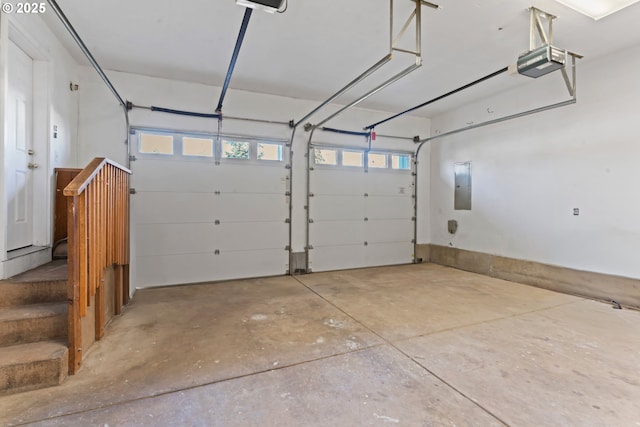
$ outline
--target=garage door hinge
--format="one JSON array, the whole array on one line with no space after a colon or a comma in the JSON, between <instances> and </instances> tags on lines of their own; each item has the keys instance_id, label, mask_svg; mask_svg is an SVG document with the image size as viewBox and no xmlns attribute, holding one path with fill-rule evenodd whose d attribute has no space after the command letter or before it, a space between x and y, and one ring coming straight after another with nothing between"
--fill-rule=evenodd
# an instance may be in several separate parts
<instances>
[{"instance_id":1,"label":"garage door hinge","mask_svg":"<svg viewBox=\"0 0 640 427\"><path fill-rule=\"evenodd\" d=\"M417 176L417 173L416 172L412 172L412 176L415 176L413 177Z\"/></svg>"},{"instance_id":2,"label":"garage door hinge","mask_svg":"<svg viewBox=\"0 0 640 427\"><path fill-rule=\"evenodd\" d=\"M309 219L308 221L310 224L315 222L314 221L313 219Z\"/></svg>"},{"instance_id":3,"label":"garage door hinge","mask_svg":"<svg viewBox=\"0 0 640 427\"><path fill-rule=\"evenodd\" d=\"M284 222L288 224L292 223L291 222L291 219L290 218L286 218Z\"/></svg>"},{"instance_id":4,"label":"garage door hinge","mask_svg":"<svg viewBox=\"0 0 640 427\"><path fill-rule=\"evenodd\" d=\"M309 197L315 197L315 194L311 192L309 193Z\"/></svg>"},{"instance_id":5,"label":"garage door hinge","mask_svg":"<svg viewBox=\"0 0 640 427\"><path fill-rule=\"evenodd\" d=\"M314 167L310 167L309 169L310 171L314 171L316 169Z\"/></svg>"},{"instance_id":6,"label":"garage door hinge","mask_svg":"<svg viewBox=\"0 0 640 427\"><path fill-rule=\"evenodd\" d=\"M130 188L129 193L133 195L137 193L136 189L134 188Z\"/></svg>"},{"instance_id":7,"label":"garage door hinge","mask_svg":"<svg viewBox=\"0 0 640 427\"><path fill-rule=\"evenodd\" d=\"M130 155L129 158L130 161L136 161L137 159L135 155Z\"/></svg>"},{"instance_id":8,"label":"garage door hinge","mask_svg":"<svg viewBox=\"0 0 640 427\"><path fill-rule=\"evenodd\" d=\"M290 249L290 246L287 245L284 250L286 251L290 251L291 247Z\"/></svg>"},{"instance_id":9,"label":"garage door hinge","mask_svg":"<svg viewBox=\"0 0 640 427\"><path fill-rule=\"evenodd\" d=\"M220 220L215 220L214 223L216 225L220 225Z\"/></svg>"},{"instance_id":10,"label":"garage door hinge","mask_svg":"<svg viewBox=\"0 0 640 427\"><path fill-rule=\"evenodd\" d=\"M364 243L364 246L368 246L368 242L366 240Z\"/></svg>"},{"instance_id":11,"label":"garage door hinge","mask_svg":"<svg viewBox=\"0 0 640 427\"><path fill-rule=\"evenodd\" d=\"M366 222L370 221L369 220L368 217L365 217L364 220Z\"/></svg>"},{"instance_id":12,"label":"garage door hinge","mask_svg":"<svg viewBox=\"0 0 640 427\"><path fill-rule=\"evenodd\" d=\"M222 193L219 191L214 191L215 196L216 195L220 195Z\"/></svg>"},{"instance_id":13,"label":"garage door hinge","mask_svg":"<svg viewBox=\"0 0 640 427\"><path fill-rule=\"evenodd\" d=\"M411 241L412 244L415 244L416 242L415 238L414 240L413 238Z\"/></svg>"},{"instance_id":14,"label":"garage door hinge","mask_svg":"<svg viewBox=\"0 0 640 427\"><path fill-rule=\"evenodd\" d=\"M364 197L369 197L369 194L368 193L364 193Z\"/></svg>"},{"instance_id":15,"label":"garage door hinge","mask_svg":"<svg viewBox=\"0 0 640 427\"><path fill-rule=\"evenodd\" d=\"M416 217L415 216L411 218L412 221L416 221Z\"/></svg>"},{"instance_id":16,"label":"garage door hinge","mask_svg":"<svg viewBox=\"0 0 640 427\"><path fill-rule=\"evenodd\" d=\"M307 250L312 250L315 248L311 245L308 246L304 248Z\"/></svg>"},{"instance_id":17,"label":"garage door hinge","mask_svg":"<svg viewBox=\"0 0 640 427\"><path fill-rule=\"evenodd\" d=\"M215 255L219 255L220 254L220 250L215 250L214 253Z\"/></svg>"},{"instance_id":18,"label":"garage door hinge","mask_svg":"<svg viewBox=\"0 0 640 427\"><path fill-rule=\"evenodd\" d=\"M287 164L286 166L285 164L285 169L291 169L292 168L291 164Z\"/></svg>"},{"instance_id":19,"label":"garage door hinge","mask_svg":"<svg viewBox=\"0 0 640 427\"><path fill-rule=\"evenodd\" d=\"M286 197L291 196L291 192L290 191L286 191L285 194Z\"/></svg>"}]
</instances>

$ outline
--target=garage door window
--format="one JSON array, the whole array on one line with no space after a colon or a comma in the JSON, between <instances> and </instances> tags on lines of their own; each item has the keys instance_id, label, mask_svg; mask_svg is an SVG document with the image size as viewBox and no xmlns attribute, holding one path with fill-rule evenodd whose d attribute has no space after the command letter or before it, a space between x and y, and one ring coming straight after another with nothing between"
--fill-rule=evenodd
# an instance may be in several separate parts
<instances>
[{"instance_id":1,"label":"garage door window","mask_svg":"<svg viewBox=\"0 0 640 427\"><path fill-rule=\"evenodd\" d=\"M257 159L267 161L283 161L283 148L282 144L258 143L257 146Z\"/></svg>"},{"instance_id":2,"label":"garage door window","mask_svg":"<svg viewBox=\"0 0 640 427\"><path fill-rule=\"evenodd\" d=\"M314 148L314 158L315 164L322 165L337 165L337 150L328 149Z\"/></svg>"},{"instance_id":3,"label":"garage door window","mask_svg":"<svg viewBox=\"0 0 640 427\"><path fill-rule=\"evenodd\" d=\"M183 137L182 153L184 156L205 157L213 158L213 151L214 143L213 139L200 138L188 137Z\"/></svg>"},{"instance_id":4,"label":"garage door window","mask_svg":"<svg viewBox=\"0 0 640 427\"><path fill-rule=\"evenodd\" d=\"M398 170L409 170L410 168L410 156L406 155L392 155L392 168Z\"/></svg>"},{"instance_id":5,"label":"garage door window","mask_svg":"<svg viewBox=\"0 0 640 427\"><path fill-rule=\"evenodd\" d=\"M147 154L174 155L174 137L171 135L164 135L145 133L141 133L139 139L139 153Z\"/></svg>"},{"instance_id":6,"label":"garage door window","mask_svg":"<svg viewBox=\"0 0 640 427\"><path fill-rule=\"evenodd\" d=\"M368 167L371 168L387 168L387 155L382 153L369 153L368 158Z\"/></svg>"},{"instance_id":7,"label":"garage door window","mask_svg":"<svg viewBox=\"0 0 640 427\"><path fill-rule=\"evenodd\" d=\"M250 143L243 141L230 141L224 140L222 143L222 158L233 159L250 159Z\"/></svg>"},{"instance_id":8,"label":"garage door window","mask_svg":"<svg viewBox=\"0 0 640 427\"><path fill-rule=\"evenodd\" d=\"M342 153L342 165L352 167L363 167L364 163L364 153L360 151L352 151L344 150Z\"/></svg>"}]
</instances>

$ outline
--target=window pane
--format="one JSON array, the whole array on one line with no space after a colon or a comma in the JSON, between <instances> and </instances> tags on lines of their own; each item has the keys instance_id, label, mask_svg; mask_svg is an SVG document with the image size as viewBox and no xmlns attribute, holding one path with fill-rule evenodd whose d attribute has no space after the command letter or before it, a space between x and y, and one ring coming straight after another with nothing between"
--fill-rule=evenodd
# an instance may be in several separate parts
<instances>
[{"instance_id":1,"label":"window pane","mask_svg":"<svg viewBox=\"0 0 640 427\"><path fill-rule=\"evenodd\" d=\"M410 168L410 156L406 155L392 155L392 168L394 169L405 170L409 170Z\"/></svg>"},{"instance_id":2,"label":"window pane","mask_svg":"<svg viewBox=\"0 0 640 427\"><path fill-rule=\"evenodd\" d=\"M174 154L173 143L173 135L162 135L141 133L139 143L139 153L146 153L157 154L172 155Z\"/></svg>"},{"instance_id":3,"label":"window pane","mask_svg":"<svg viewBox=\"0 0 640 427\"><path fill-rule=\"evenodd\" d=\"M337 150L323 149L315 148L314 151L315 160L315 164L333 165L337 165Z\"/></svg>"},{"instance_id":4,"label":"window pane","mask_svg":"<svg viewBox=\"0 0 640 427\"><path fill-rule=\"evenodd\" d=\"M249 159L250 142L234 141L222 141L222 158L239 159Z\"/></svg>"},{"instance_id":5,"label":"window pane","mask_svg":"<svg viewBox=\"0 0 640 427\"><path fill-rule=\"evenodd\" d=\"M283 161L283 146L280 144L258 143L257 148L257 156L258 160Z\"/></svg>"},{"instance_id":6,"label":"window pane","mask_svg":"<svg viewBox=\"0 0 640 427\"><path fill-rule=\"evenodd\" d=\"M387 168L387 156L386 154L376 153L369 153L368 158L368 167L371 168Z\"/></svg>"},{"instance_id":7,"label":"window pane","mask_svg":"<svg viewBox=\"0 0 640 427\"><path fill-rule=\"evenodd\" d=\"M182 154L186 156L213 157L213 139L198 138L188 137L183 137L183 145Z\"/></svg>"},{"instance_id":8,"label":"window pane","mask_svg":"<svg viewBox=\"0 0 640 427\"><path fill-rule=\"evenodd\" d=\"M342 164L346 166L362 167L364 163L364 153L359 151L347 151L343 151Z\"/></svg>"}]
</instances>

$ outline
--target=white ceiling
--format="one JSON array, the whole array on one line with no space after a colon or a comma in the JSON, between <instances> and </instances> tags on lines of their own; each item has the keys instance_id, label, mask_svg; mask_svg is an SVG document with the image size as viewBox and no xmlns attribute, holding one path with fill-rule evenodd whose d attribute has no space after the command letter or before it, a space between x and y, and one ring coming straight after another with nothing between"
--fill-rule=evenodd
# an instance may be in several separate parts
<instances>
[{"instance_id":1,"label":"white ceiling","mask_svg":"<svg viewBox=\"0 0 640 427\"><path fill-rule=\"evenodd\" d=\"M584 54L586 61L640 43L640 3L599 21L592 20L552 0L431 0L443 7L438 11L423 6L423 67L362 103L362 107L393 112L407 109L515 62L518 55L528 50L529 24L528 7L533 5L559 17L554 24L554 46ZM289 0L288 11L275 15L254 11L231 83L232 88L320 101L327 98L388 53L389 35L389 0ZM160 77L222 86L245 9L235 5L234 0L193 0L187 1L153 0L57 0L60 6L103 68ZM499 81L483 84L484 89L470 91L418 111L414 115L428 117L479 97L527 82L524 77L501 77ZM396 53L393 60L365 82L337 101L343 105L414 62L412 55ZM89 64L52 12L44 18L80 63ZM414 4L411 0L395 0L395 14L398 27L409 16ZM404 45L409 47L412 41L410 33ZM213 111L218 100L212 100Z\"/></svg>"}]
</instances>

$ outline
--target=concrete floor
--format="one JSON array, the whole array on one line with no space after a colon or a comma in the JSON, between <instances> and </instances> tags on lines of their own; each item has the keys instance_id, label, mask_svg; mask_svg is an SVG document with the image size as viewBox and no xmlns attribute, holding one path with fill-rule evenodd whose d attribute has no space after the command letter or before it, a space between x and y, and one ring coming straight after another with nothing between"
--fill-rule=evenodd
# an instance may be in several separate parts
<instances>
[{"instance_id":1,"label":"concrete floor","mask_svg":"<svg viewBox=\"0 0 640 427\"><path fill-rule=\"evenodd\" d=\"M0 398L0 424L134 426L183 425L206 426L326 426L387 425L430 426L450 425L585 426L640 426L640 312L612 309L610 305L428 264L219 283L139 291L123 315L113 321L105 338L92 348L80 373L68 379L62 386Z\"/></svg>"}]
</instances>

